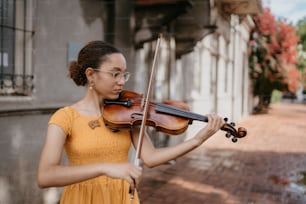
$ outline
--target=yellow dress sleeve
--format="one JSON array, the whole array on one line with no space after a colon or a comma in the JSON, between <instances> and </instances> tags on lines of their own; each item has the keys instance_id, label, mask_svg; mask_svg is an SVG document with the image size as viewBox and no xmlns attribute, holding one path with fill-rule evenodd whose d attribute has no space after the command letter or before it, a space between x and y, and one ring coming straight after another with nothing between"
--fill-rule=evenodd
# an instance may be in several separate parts
<instances>
[{"instance_id":1,"label":"yellow dress sleeve","mask_svg":"<svg viewBox=\"0 0 306 204\"><path fill-rule=\"evenodd\" d=\"M72 113L67 106L56 111L51 117L48 123L50 126L50 124L54 124L60 127L68 137L69 134L70 136L71 130L72 125L73 117Z\"/></svg>"}]
</instances>

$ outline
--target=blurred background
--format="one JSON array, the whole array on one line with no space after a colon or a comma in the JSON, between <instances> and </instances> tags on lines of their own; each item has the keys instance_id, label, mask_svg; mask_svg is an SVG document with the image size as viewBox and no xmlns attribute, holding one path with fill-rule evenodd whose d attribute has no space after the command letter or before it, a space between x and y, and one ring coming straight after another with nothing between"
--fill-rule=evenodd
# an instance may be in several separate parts
<instances>
[{"instance_id":1,"label":"blurred background","mask_svg":"<svg viewBox=\"0 0 306 204\"><path fill-rule=\"evenodd\" d=\"M38 189L36 182L36 171L48 121L52 113L59 108L75 102L83 96L85 89L76 86L68 76L68 65L71 60L76 59L79 49L91 40L104 40L115 45L125 54L132 77L124 88L146 94L158 34L163 34L153 92L153 100L162 101L167 99L183 101L188 104L193 112L204 114L213 112L237 122L253 114L268 113L270 104L283 101L294 103L306 103L305 73L306 61L306 18L301 14L293 20L286 17L284 13L274 14L275 5L287 5L278 1L244 0L103 0L71 0L67 1L53 0L0 0L0 159L0 204L57 203L61 192L61 188ZM149 130L157 147L172 145L190 136L202 126L196 124L189 127L185 133L175 137Z\"/></svg>"}]
</instances>

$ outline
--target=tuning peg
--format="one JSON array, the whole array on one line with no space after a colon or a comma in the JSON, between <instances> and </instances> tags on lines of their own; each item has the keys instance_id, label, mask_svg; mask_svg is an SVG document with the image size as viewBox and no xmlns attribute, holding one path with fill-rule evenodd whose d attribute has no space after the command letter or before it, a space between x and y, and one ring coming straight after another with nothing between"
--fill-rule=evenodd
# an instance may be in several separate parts
<instances>
[{"instance_id":1,"label":"tuning peg","mask_svg":"<svg viewBox=\"0 0 306 204\"><path fill-rule=\"evenodd\" d=\"M226 118L225 116L224 121L227 122L228 120L227 116Z\"/></svg>"},{"instance_id":2,"label":"tuning peg","mask_svg":"<svg viewBox=\"0 0 306 204\"><path fill-rule=\"evenodd\" d=\"M233 126L237 125L233 122L229 123Z\"/></svg>"},{"instance_id":3,"label":"tuning peg","mask_svg":"<svg viewBox=\"0 0 306 204\"><path fill-rule=\"evenodd\" d=\"M235 137L233 137L232 140L233 143L235 143L239 140Z\"/></svg>"},{"instance_id":4,"label":"tuning peg","mask_svg":"<svg viewBox=\"0 0 306 204\"><path fill-rule=\"evenodd\" d=\"M227 132L225 136L228 138L232 137L231 136L231 133L229 132Z\"/></svg>"}]
</instances>

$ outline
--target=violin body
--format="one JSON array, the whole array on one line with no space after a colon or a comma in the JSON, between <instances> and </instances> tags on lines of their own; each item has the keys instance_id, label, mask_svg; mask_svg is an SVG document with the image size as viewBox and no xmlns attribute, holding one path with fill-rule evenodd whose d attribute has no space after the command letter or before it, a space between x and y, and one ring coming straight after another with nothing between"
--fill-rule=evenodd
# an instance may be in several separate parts
<instances>
[{"instance_id":1,"label":"violin body","mask_svg":"<svg viewBox=\"0 0 306 204\"><path fill-rule=\"evenodd\" d=\"M143 109L145 101L142 94L140 94L130 91L122 91L119 98L115 101L107 100L104 107L103 112L103 118L105 125L113 130L130 129L131 127L140 125L142 121L143 117ZM192 120L185 118L173 115L158 112L155 110L158 105L154 103L150 103L148 119L146 121L146 125L153 127L158 131L173 135L177 135L183 133L188 127ZM183 103L175 101L165 101L164 104L175 107L180 108L187 111L190 109Z\"/></svg>"},{"instance_id":2,"label":"violin body","mask_svg":"<svg viewBox=\"0 0 306 204\"><path fill-rule=\"evenodd\" d=\"M189 125L195 120L206 122L208 122L208 118L202 115L190 112L189 108L186 104L181 102L168 100L161 103L154 103L149 101L149 107L148 116L146 120L146 126L154 127L157 130L172 135L177 135L185 132ZM130 129L135 126L139 126L143 120L143 113L144 105L146 102L142 94L140 94L131 91L123 90L117 100L104 100L103 118L105 125L114 131L118 131L121 129ZM246 137L247 132L245 128L241 127L236 130L233 123L225 123L221 128L221 130L226 131L226 137L230 137L233 136L232 141L236 142L238 138ZM225 117L225 122L228 122Z\"/></svg>"}]
</instances>

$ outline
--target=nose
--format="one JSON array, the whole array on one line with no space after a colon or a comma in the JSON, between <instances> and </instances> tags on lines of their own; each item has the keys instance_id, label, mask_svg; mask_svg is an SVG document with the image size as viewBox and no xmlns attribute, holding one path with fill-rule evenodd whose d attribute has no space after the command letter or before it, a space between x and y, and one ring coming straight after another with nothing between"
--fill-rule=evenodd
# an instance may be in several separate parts
<instances>
[{"instance_id":1,"label":"nose","mask_svg":"<svg viewBox=\"0 0 306 204\"><path fill-rule=\"evenodd\" d=\"M123 76L121 77L120 78L117 82L119 85L124 85L125 84L125 80Z\"/></svg>"}]
</instances>

